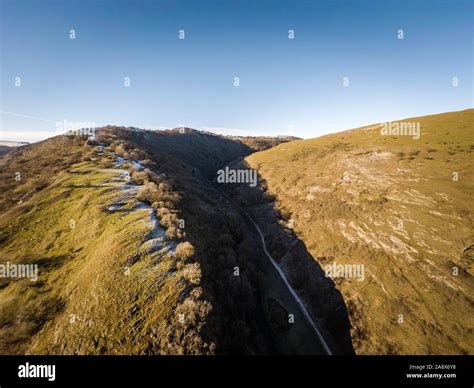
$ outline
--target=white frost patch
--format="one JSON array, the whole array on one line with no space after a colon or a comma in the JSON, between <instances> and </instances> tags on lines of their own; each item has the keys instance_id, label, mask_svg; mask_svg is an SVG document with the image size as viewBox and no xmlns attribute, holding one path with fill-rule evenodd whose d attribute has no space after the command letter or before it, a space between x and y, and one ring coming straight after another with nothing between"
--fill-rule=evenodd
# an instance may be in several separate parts
<instances>
[{"instance_id":1,"label":"white frost patch","mask_svg":"<svg viewBox=\"0 0 474 388\"><path fill-rule=\"evenodd\" d=\"M107 209L110 213L111 212L117 211L121 209L123 205L121 204L115 203L113 204L108 206Z\"/></svg>"},{"instance_id":2,"label":"white frost patch","mask_svg":"<svg viewBox=\"0 0 474 388\"><path fill-rule=\"evenodd\" d=\"M131 162L134 167L138 170L140 171L144 170L145 167L139 162L135 161L133 161Z\"/></svg>"},{"instance_id":3,"label":"white frost patch","mask_svg":"<svg viewBox=\"0 0 474 388\"><path fill-rule=\"evenodd\" d=\"M149 214L150 231L145 236L141 247L148 253L159 252L163 254L169 252L173 253L176 251L177 243L166 236L165 231L160 225L159 220L156 215L156 211L149 205L143 202L135 201L135 197L139 189L143 186L126 183L115 186L122 191L123 195L113 203L106 208L111 212L120 210L129 200L134 200L136 204L130 209L126 210L130 212L135 211L147 211ZM139 170L145 169L140 162L130 161L113 153L108 154L116 159L113 166L119 167L125 163L129 163ZM101 169L101 171L119 174L119 176L111 179L117 181L122 181L130 175L127 170L123 169L111 168L113 169Z\"/></svg>"},{"instance_id":4,"label":"white frost patch","mask_svg":"<svg viewBox=\"0 0 474 388\"><path fill-rule=\"evenodd\" d=\"M117 156L116 159L116 161L114 163L115 166L121 166L125 163L125 159L122 157Z\"/></svg>"}]
</instances>

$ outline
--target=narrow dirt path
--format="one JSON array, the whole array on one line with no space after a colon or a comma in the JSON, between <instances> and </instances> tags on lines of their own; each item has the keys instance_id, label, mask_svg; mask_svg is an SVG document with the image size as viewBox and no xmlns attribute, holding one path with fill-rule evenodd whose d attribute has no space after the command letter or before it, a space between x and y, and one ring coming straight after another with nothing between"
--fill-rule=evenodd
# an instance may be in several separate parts
<instances>
[{"instance_id":1,"label":"narrow dirt path","mask_svg":"<svg viewBox=\"0 0 474 388\"><path fill-rule=\"evenodd\" d=\"M257 231L260 237L263 249L266 256L278 273L285 284L288 290L300 308L301 311L306 319L313 329L317 336L320 342L322 348L327 355L333 355L326 341L315 323L311 317L305 306L303 302L294 290L287 279L283 271L276 262L269 252L266 246L265 240L263 234L258 226L254 220L245 212Z\"/></svg>"},{"instance_id":2,"label":"narrow dirt path","mask_svg":"<svg viewBox=\"0 0 474 388\"><path fill-rule=\"evenodd\" d=\"M323 353L327 355L334 355L318 327L312 318L303 302L291 285L283 271L269 252L267 248L264 236L258 225L248 213L247 211L241 208L239 204L220 188L215 185L223 195L231 201L248 219L252 224L259 235L262 247L265 255L284 283L289 293L298 306L305 319L316 335L318 342ZM233 165L237 164L240 160L236 160L229 164ZM295 244L293 242L292 248Z\"/></svg>"}]
</instances>

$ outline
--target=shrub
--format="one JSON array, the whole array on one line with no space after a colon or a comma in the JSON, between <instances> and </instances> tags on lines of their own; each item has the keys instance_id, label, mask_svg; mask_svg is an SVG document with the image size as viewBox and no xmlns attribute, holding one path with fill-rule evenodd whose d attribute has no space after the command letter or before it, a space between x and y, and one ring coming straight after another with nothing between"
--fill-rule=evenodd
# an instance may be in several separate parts
<instances>
[{"instance_id":1,"label":"shrub","mask_svg":"<svg viewBox=\"0 0 474 388\"><path fill-rule=\"evenodd\" d=\"M200 267L198 263L191 263L193 264L188 264L184 266L183 271L183 277L191 283L196 285L200 283L201 277L202 275Z\"/></svg>"},{"instance_id":2,"label":"shrub","mask_svg":"<svg viewBox=\"0 0 474 388\"><path fill-rule=\"evenodd\" d=\"M149 176L146 170L142 171L138 171L134 168L133 167L128 171L131 173L132 181L139 185L145 185L148 181L149 183Z\"/></svg>"},{"instance_id":3,"label":"shrub","mask_svg":"<svg viewBox=\"0 0 474 388\"><path fill-rule=\"evenodd\" d=\"M140 157L140 153L135 150L133 150L129 152L129 156L132 160L136 160L137 161L141 159Z\"/></svg>"},{"instance_id":4,"label":"shrub","mask_svg":"<svg viewBox=\"0 0 474 388\"><path fill-rule=\"evenodd\" d=\"M137 198L138 200L150 203L150 204L159 200L159 195L158 188L156 184L152 182L146 182L143 187L139 190L137 194Z\"/></svg>"},{"instance_id":5,"label":"shrub","mask_svg":"<svg viewBox=\"0 0 474 388\"><path fill-rule=\"evenodd\" d=\"M168 227L165 233L167 237L174 240L178 240L182 238L182 233L180 229L175 226L172 226Z\"/></svg>"},{"instance_id":6,"label":"shrub","mask_svg":"<svg viewBox=\"0 0 474 388\"><path fill-rule=\"evenodd\" d=\"M143 160L142 159L141 163L143 166L148 167L153 167L154 164L152 160L148 158Z\"/></svg>"},{"instance_id":7,"label":"shrub","mask_svg":"<svg viewBox=\"0 0 474 388\"><path fill-rule=\"evenodd\" d=\"M191 257L195 254L195 249L193 245L189 242L186 241L181 243L177 245L176 251L175 253L180 259L185 260Z\"/></svg>"},{"instance_id":8,"label":"shrub","mask_svg":"<svg viewBox=\"0 0 474 388\"><path fill-rule=\"evenodd\" d=\"M124 144L122 144L122 143L117 146L116 146L114 151L117 155L122 157L127 158L130 156L125 148Z\"/></svg>"},{"instance_id":9,"label":"shrub","mask_svg":"<svg viewBox=\"0 0 474 388\"><path fill-rule=\"evenodd\" d=\"M178 222L178 218L177 218L176 214L170 212L170 213L165 214L160 220L160 223L166 227L177 226Z\"/></svg>"}]
</instances>

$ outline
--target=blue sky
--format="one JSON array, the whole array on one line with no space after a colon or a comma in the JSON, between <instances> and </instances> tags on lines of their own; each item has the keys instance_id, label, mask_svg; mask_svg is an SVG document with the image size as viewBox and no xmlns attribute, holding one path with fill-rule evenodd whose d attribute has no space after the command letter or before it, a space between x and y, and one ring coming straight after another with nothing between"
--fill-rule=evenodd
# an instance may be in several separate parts
<instances>
[{"instance_id":1,"label":"blue sky","mask_svg":"<svg viewBox=\"0 0 474 388\"><path fill-rule=\"evenodd\" d=\"M97 1L1 0L1 120L0 139L36 140L55 135L56 122L89 122L98 125L112 124L150 128L171 128L183 125L228 134L291 134L307 138L372 123L407 117L465 109L473 106L473 17L471 1L163 1ZM459 78L459 87L452 87L452 77ZM178 39L179 29L185 30L185 40ZM295 39L288 39L288 29L294 29ZM399 29L404 30L404 40L396 38ZM76 39L69 39L70 29L75 29ZM130 87L124 87L124 77L130 77ZM349 77L349 87L343 86L343 77ZM234 77L239 77L240 85L234 87ZM15 86L16 77L21 77L21 86Z\"/></svg>"}]
</instances>

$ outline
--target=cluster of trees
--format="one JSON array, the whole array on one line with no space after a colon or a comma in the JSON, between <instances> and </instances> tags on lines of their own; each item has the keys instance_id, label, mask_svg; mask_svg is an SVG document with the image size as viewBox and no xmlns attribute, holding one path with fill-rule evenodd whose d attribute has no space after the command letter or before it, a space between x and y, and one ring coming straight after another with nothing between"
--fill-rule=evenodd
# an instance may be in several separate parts
<instances>
[{"instance_id":1,"label":"cluster of trees","mask_svg":"<svg viewBox=\"0 0 474 388\"><path fill-rule=\"evenodd\" d=\"M178 205L181 199L179 194L168 181L163 174L156 173L156 164L150 159L150 155L144 150L130 143L119 140L115 140L108 147L117 155L127 159L139 162L143 169L132 166L128 169L132 182L138 185L142 186L136 195L138 200L149 204L156 210L156 214L161 226L165 229L167 237L174 240L182 240L185 236L183 229L182 220L179 216Z\"/></svg>"},{"instance_id":2,"label":"cluster of trees","mask_svg":"<svg viewBox=\"0 0 474 388\"><path fill-rule=\"evenodd\" d=\"M163 181L156 183L153 181L145 179L142 187L137 194L137 199L141 201L149 203L156 211L156 214L161 226L166 229L166 234L170 239L179 240L185 237L182 229L183 225L176 207L180 200L180 196L177 192L173 191L172 187L167 183ZM139 174L139 180L144 175L139 173L132 172L132 180L134 180L134 175ZM156 180L162 180L156 176L158 175L151 173L157 177Z\"/></svg>"},{"instance_id":3,"label":"cluster of trees","mask_svg":"<svg viewBox=\"0 0 474 388\"><path fill-rule=\"evenodd\" d=\"M140 160L147 159L148 155L146 152L136 147L132 147L131 145L119 140L116 140L110 144L109 149L117 155L127 159L135 160L136 161Z\"/></svg>"},{"instance_id":4,"label":"cluster of trees","mask_svg":"<svg viewBox=\"0 0 474 388\"><path fill-rule=\"evenodd\" d=\"M239 141L194 132L182 134L178 132L166 133L148 131L140 133L117 129L110 135L113 140L111 145L116 153L123 157L133 159L138 155L141 164L145 166L143 159L150 160L142 171L131 168L131 179L142 186L137 196L139 200L148 202L154 208L162 226L166 228L167 235L180 241L175 253L176 267L186 286L164 330L161 347L168 353L188 354L213 352L245 354L268 352L269 346L256 319L260 303L257 284L259 253L255 251L258 245L247 234L244 220L229 201L211 183L216 171L225 163L252 151ZM180 224L185 219L185 225Z\"/></svg>"},{"instance_id":5,"label":"cluster of trees","mask_svg":"<svg viewBox=\"0 0 474 388\"><path fill-rule=\"evenodd\" d=\"M128 167L132 183L142 186L137 193L137 200L150 204L156 211L156 215L168 238L179 242L173 255L175 262L176 275L185 286L180 298L176 303L174 311L160 327L159 346L163 354L194 354L213 353L215 349L215 344L212 338L203 334L209 321L208 316L212 309L212 305L204 296L204 291L202 287L202 272L201 265L194 246L187 238L184 228L184 220L180 217L182 196L169 181L167 174L158 172L158 158L154 155L147 152L145 147L137 146L131 138L123 142L123 136L121 140L116 140L109 144L109 148L117 155L133 161L139 161L144 168Z\"/></svg>"}]
</instances>

